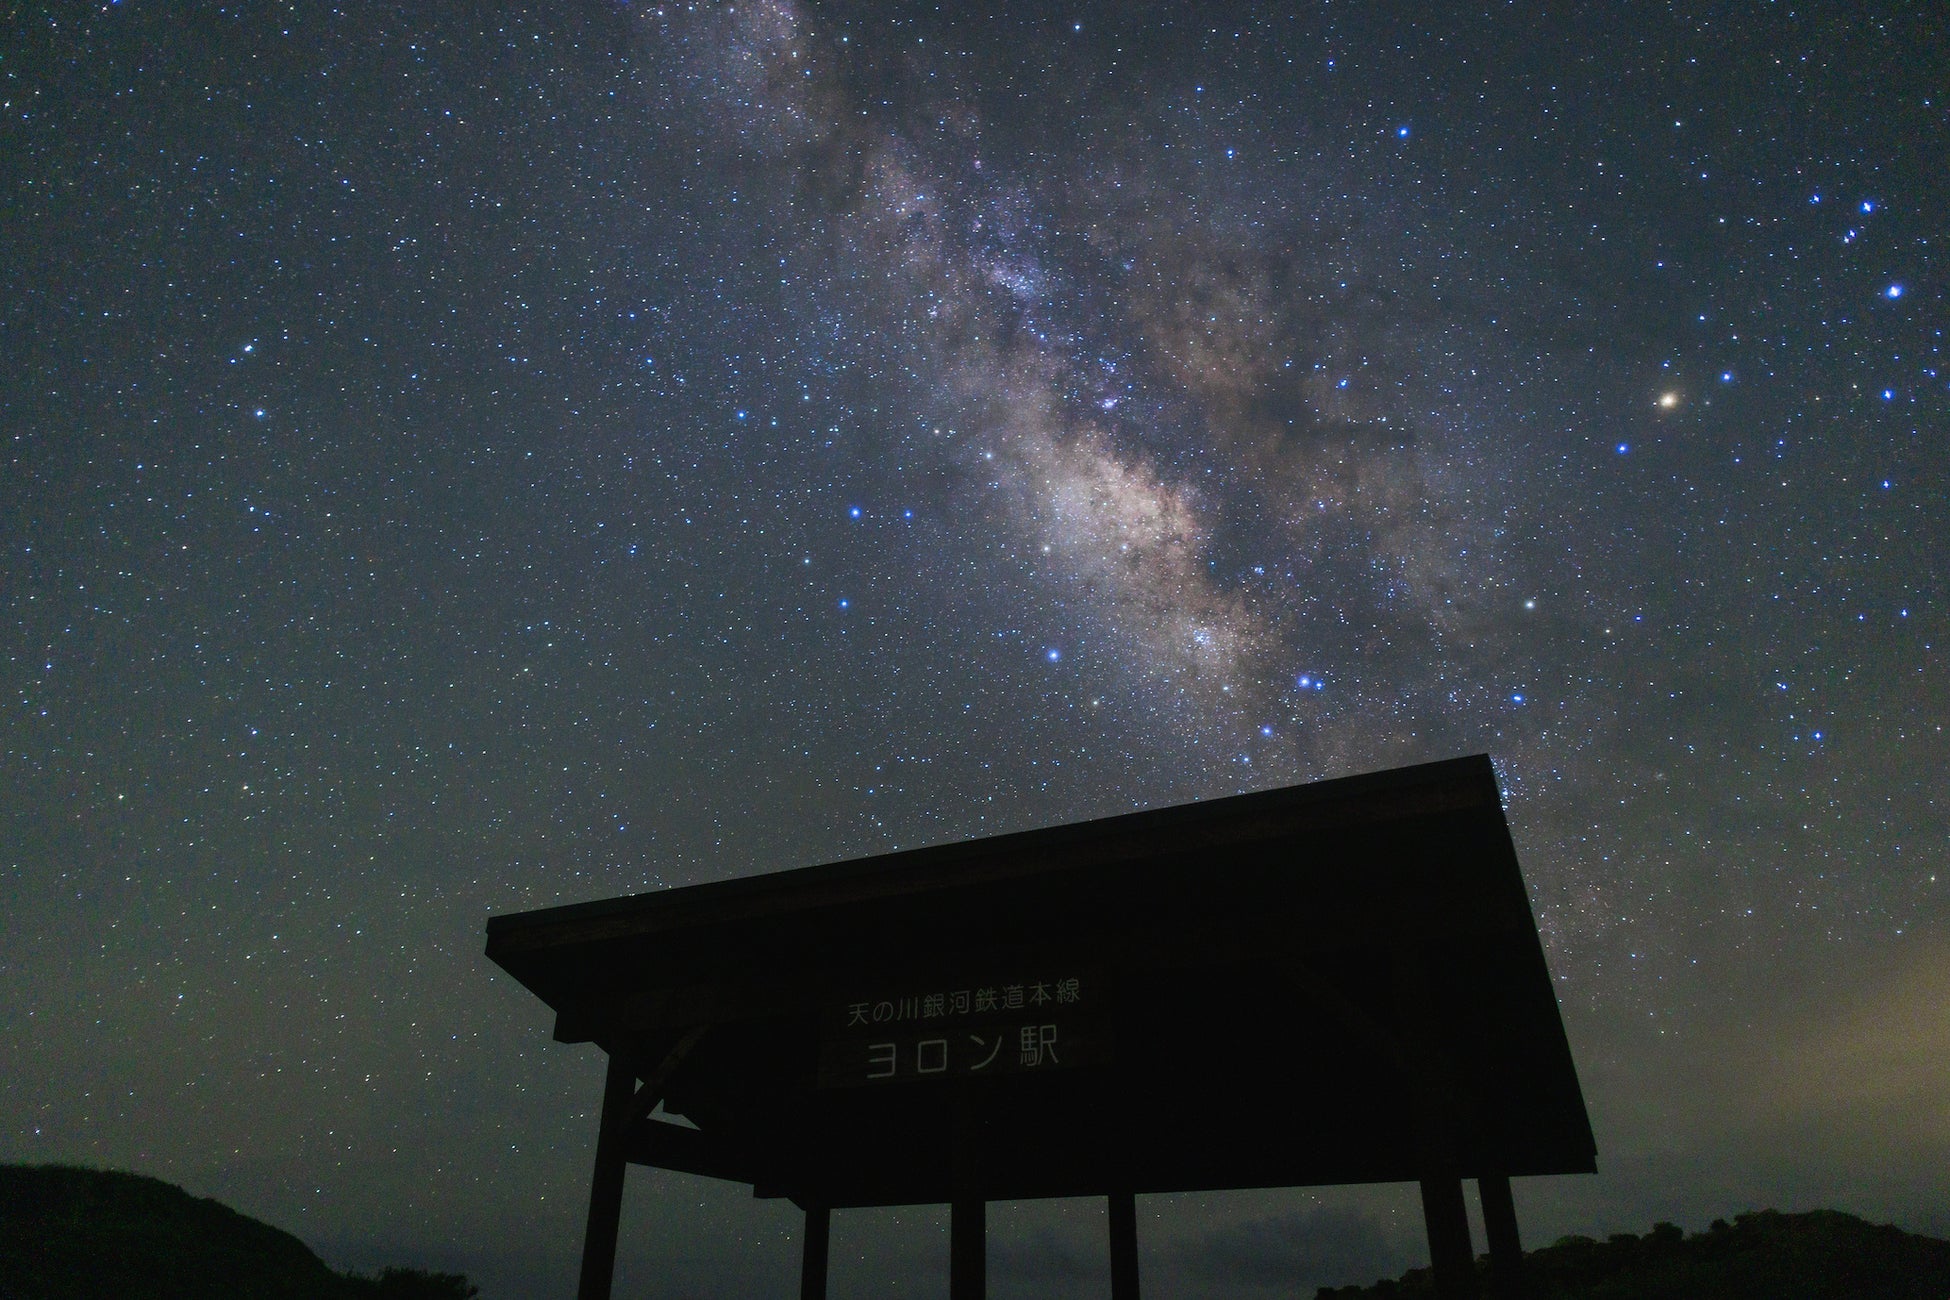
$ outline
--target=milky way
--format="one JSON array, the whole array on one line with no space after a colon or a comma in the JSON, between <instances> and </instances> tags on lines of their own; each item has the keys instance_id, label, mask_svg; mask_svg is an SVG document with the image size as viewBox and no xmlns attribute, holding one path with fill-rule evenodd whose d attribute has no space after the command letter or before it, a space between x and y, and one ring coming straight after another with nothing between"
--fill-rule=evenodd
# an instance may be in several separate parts
<instances>
[{"instance_id":1,"label":"milky way","mask_svg":"<svg viewBox=\"0 0 1950 1300\"><path fill-rule=\"evenodd\" d=\"M977 562L956 578L1008 599L962 617L1002 621L1010 605L1038 615L1032 649L1063 668L1069 697L1107 711L1123 742L1169 760L1195 792L1378 767L1413 755L1494 749L1512 786L1560 770L1610 733L1587 682L1539 669L1523 647L1522 627L1552 575L1509 534L1559 531L1534 503L1562 489L1538 463L1569 428L1633 429L1613 377L1564 345L1523 357L1471 312L1488 300L1466 238L1473 213L1437 211L1412 197L1424 182L1402 126L1286 135L1276 114L1219 103L1187 73L1076 108L1057 139L993 136L956 59L888 55L862 70L847 31L768 4L728 14L657 13L646 48L695 50L680 82L704 121L711 156L748 161L802 332L891 385L904 409L867 448L890 502L920 480L935 532L926 550ZM1546 436L1528 431L1512 380L1540 363L1571 389ZM1530 315L1576 317L1566 288L1535 272L1521 283ZM1580 905L1556 925L1604 924L1587 881ZM1513 709L1550 709L1558 726L1510 726ZM1050 73L1020 96L1055 99L1061 74ZM1617 781L1614 755L1586 780ZM1588 587L1616 583L1601 559Z\"/></svg>"}]
</instances>

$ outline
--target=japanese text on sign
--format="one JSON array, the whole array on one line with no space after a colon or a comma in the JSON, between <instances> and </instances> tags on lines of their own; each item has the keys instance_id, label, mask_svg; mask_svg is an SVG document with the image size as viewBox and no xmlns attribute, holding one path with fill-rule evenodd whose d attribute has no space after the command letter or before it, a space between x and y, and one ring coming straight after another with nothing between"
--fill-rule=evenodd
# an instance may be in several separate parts
<instances>
[{"instance_id":1,"label":"japanese text on sign","mask_svg":"<svg viewBox=\"0 0 1950 1300\"><path fill-rule=\"evenodd\" d=\"M1082 981L1078 976L1052 980L906 994L900 996L852 1001L846 1004L844 1024L848 1028L1028 1010L1076 1004L1082 1000Z\"/></svg>"},{"instance_id":2,"label":"japanese text on sign","mask_svg":"<svg viewBox=\"0 0 1950 1300\"><path fill-rule=\"evenodd\" d=\"M1110 1042L1100 987L1081 974L1052 972L1047 978L905 988L876 996L835 999L823 1016L818 1075L822 1087L858 1086L953 1077L981 1078L1067 1069L1107 1062Z\"/></svg>"}]
</instances>

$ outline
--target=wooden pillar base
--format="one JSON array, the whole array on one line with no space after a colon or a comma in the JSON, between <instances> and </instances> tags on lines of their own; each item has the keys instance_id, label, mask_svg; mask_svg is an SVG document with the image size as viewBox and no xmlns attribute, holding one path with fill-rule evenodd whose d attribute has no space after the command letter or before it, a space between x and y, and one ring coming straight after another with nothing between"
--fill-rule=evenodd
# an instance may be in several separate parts
<instances>
[{"instance_id":1,"label":"wooden pillar base","mask_svg":"<svg viewBox=\"0 0 1950 1300\"><path fill-rule=\"evenodd\" d=\"M951 1205L950 1248L950 1300L984 1300L986 1281L986 1202L980 1198L956 1199Z\"/></svg>"},{"instance_id":2,"label":"wooden pillar base","mask_svg":"<svg viewBox=\"0 0 1950 1300\"><path fill-rule=\"evenodd\" d=\"M609 1055L577 1297L581 1300L609 1300L611 1295L625 1177L627 1167L623 1143L624 1130L632 1110L636 1079L623 1051L617 1050Z\"/></svg>"},{"instance_id":3,"label":"wooden pillar base","mask_svg":"<svg viewBox=\"0 0 1950 1300\"><path fill-rule=\"evenodd\" d=\"M955 1098L952 1115L950 1261L950 1300L984 1300L986 1285L986 1195L981 1138L983 1120L978 1093L965 1089Z\"/></svg>"},{"instance_id":4,"label":"wooden pillar base","mask_svg":"<svg viewBox=\"0 0 1950 1300\"><path fill-rule=\"evenodd\" d=\"M806 1206L801 1278L801 1300L825 1300L829 1269L829 1252L831 1211L829 1207L815 1203Z\"/></svg>"},{"instance_id":5,"label":"wooden pillar base","mask_svg":"<svg viewBox=\"0 0 1950 1300\"><path fill-rule=\"evenodd\" d=\"M1139 1277L1134 1193L1119 1190L1109 1195L1109 1226L1112 1300L1139 1300Z\"/></svg>"},{"instance_id":6,"label":"wooden pillar base","mask_svg":"<svg viewBox=\"0 0 1950 1300\"><path fill-rule=\"evenodd\" d=\"M1453 1176L1423 1177L1420 1184L1437 1294L1441 1300L1475 1300L1477 1293L1474 1256L1461 1179Z\"/></svg>"},{"instance_id":7,"label":"wooden pillar base","mask_svg":"<svg viewBox=\"0 0 1950 1300\"><path fill-rule=\"evenodd\" d=\"M1509 1178L1503 1175L1486 1175L1477 1179L1491 1268L1491 1292L1495 1300L1522 1300L1527 1295L1523 1273L1523 1254Z\"/></svg>"}]
</instances>

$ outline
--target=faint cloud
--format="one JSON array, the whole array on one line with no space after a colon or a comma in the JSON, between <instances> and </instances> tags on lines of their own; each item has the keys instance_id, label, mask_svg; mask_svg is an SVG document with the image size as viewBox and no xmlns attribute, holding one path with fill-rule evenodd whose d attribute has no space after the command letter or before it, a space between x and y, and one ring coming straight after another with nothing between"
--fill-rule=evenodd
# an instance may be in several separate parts
<instances>
[{"instance_id":1,"label":"faint cloud","mask_svg":"<svg viewBox=\"0 0 1950 1300\"><path fill-rule=\"evenodd\" d=\"M1786 1043L1774 1061L1756 1072L1759 1084L1747 1098L1762 1122L1811 1118L1854 1123L1882 1134L1889 1143L1950 1142L1950 943L1920 941L1890 970L1880 973L1839 1007L1819 1009L1811 1018L1813 1025Z\"/></svg>"}]
</instances>

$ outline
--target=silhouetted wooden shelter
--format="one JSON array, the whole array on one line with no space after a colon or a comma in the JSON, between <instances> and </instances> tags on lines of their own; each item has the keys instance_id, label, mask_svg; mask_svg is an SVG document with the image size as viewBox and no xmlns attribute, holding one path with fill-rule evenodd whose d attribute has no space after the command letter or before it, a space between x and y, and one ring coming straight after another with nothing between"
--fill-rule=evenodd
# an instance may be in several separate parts
<instances>
[{"instance_id":1,"label":"silhouetted wooden shelter","mask_svg":"<svg viewBox=\"0 0 1950 1300\"><path fill-rule=\"evenodd\" d=\"M1473 1295L1476 1275L1461 1181L1478 1179L1496 1291L1514 1294L1521 1257L1509 1178L1594 1171L1594 1141L1490 762L1479 756L1017 834L490 919L487 954L555 1010L558 1041L597 1043L610 1057L579 1295L608 1297L625 1165L635 1163L749 1183L760 1197L789 1197L807 1212L802 1295L824 1296L828 1217L832 1208L950 1202L952 1297L984 1293L984 1206L988 1200L1108 1194L1114 1296L1136 1297L1135 1193L1397 1181L1419 1182L1440 1292ZM695 1128L651 1117L657 1103Z\"/></svg>"}]
</instances>

